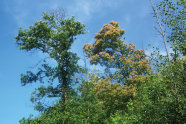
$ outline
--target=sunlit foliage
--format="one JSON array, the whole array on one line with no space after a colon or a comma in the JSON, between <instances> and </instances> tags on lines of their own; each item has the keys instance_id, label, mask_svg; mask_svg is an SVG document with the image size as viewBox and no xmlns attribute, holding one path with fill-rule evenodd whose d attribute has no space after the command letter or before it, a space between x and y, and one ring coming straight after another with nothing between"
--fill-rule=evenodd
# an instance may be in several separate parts
<instances>
[{"instance_id":1,"label":"sunlit foliage","mask_svg":"<svg viewBox=\"0 0 186 124\"><path fill-rule=\"evenodd\" d=\"M118 82L119 83L134 82L135 79L136 83L139 81L137 78L140 78L146 74L151 70L148 60L144 57L146 57L144 50L135 50L135 45L132 43L126 43L122 40L122 36L123 36L125 32L124 30L119 28L119 23L113 21L108 24L105 24L98 33L95 34L95 43L93 44L89 43L84 45L83 49L86 53L90 59L90 63L93 64L99 64L106 67L106 72L108 72L111 78Z\"/></svg>"}]
</instances>

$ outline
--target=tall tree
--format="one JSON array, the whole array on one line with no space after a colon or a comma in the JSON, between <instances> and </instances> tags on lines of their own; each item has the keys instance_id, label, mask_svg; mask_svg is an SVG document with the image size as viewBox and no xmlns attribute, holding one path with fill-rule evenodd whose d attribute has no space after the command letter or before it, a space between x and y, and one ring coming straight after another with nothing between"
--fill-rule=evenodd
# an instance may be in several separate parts
<instances>
[{"instance_id":1,"label":"tall tree","mask_svg":"<svg viewBox=\"0 0 186 124\"><path fill-rule=\"evenodd\" d=\"M83 48L90 59L90 63L93 64L99 64L106 67L106 71L104 72L108 72L111 77L112 78L116 81L122 84L123 84L127 82L138 82L138 79L142 78L145 74L147 74L150 69L150 67L147 59L145 59L146 56L144 50L135 50L135 45L131 43L125 43L122 39L125 32L124 30L119 28L119 23L117 22L111 21L110 24L105 24L98 33L95 34L95 43L92 45L91 43L85 44Z\"/></svg>"},{"instance_id":2,"label":"tall tree","mask_svg":"<svg viewBox=\"0 0 186 124\"><path fill-rule=\"evenodd\" d=\"M38 101L44 97L60 97L63 101L65 103L67 99L68 91L70 91L72 82L74 78L73 77L75 73L80 71L80 67L77 63L79 58L76 54L70 51L72 45L77 35L85 33L84 25L79 22L80 21L75 21L74 17L68 19L64 19L54 13L43 13L42 19L40 21L36 21L33 25L26 29L20 28L18 34L15 38L18 45L21 50L31 51L36 50L40 51L45 54L48 54L49 57L57 62L57 65L54 67L50 66L50 64L43 60L43 64L38 68L38 72L36 73L29 71L25 74L21 74L21 82L23 86L27 84L39 81L39 82L44 83L48 78L49 83L48 87L44 86L39 87L35 93L34 92L35 96L31 98L33 102L38 102L38 110L42 110L42 107ZM56 78L58 81L58 85L54 87L53 83Z\"/></svg>"},{"instance_id":3,"label":"tall tree","mask_svg":"<svg viewBox=\"0 0 186 124\"><path fill-rule=\"evenodd\" d=\"M124 30L119 28L119 23L112 21L108 24L105 24L98 33L95 34L95 43L92 45L91 43L85 44L83 48L86 53L90 59L90 64L99 64L105 68L105 75L104 79L98 82L97 83L94 89L99 100L102 105L103 105L108 118L118 110L127 110L127 103L135 98L137 89L143 79L146 79L145 75L149 73L151 69L149 65L148 60L144 57L146 57L144 50L135 50L135 45L131 43L124 43L123 36L125 32Z\"/></svg>"},{"instance_id":4,"label":"tall tree","mask_svg":"<svg viewBox=\"0 0 186 124\"><path fill-rule=\"evenodd\" d=\"M169 56L168 50L167 49L166 42L170 43L171 46L174 52L173 55L172 53L174 59L178 57L181 54L185 56L186 54L185 33L186 35L185 20L185 14L186 1L184 0L162 0L154 5L153 4L152 0L149 1L152 3L152 7L154 11L154 15L156 18L160 28L160 31L159 31L163 38L164 42L166 48L167 56ZM166 37L166 41L165 39Z\"/></svg>"}]
</instances>

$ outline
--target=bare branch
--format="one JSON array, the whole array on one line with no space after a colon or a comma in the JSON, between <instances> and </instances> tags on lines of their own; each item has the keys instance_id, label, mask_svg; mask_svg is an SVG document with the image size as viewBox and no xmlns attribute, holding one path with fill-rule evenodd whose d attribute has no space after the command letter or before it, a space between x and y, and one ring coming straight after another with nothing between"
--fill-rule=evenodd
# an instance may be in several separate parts
<instances>
[{"instance_id":1,"label":"bare branch","mask_svg":"<svg viewBox=\"0 0 186 124\"><path fill-rule=\"evenodd\" d=\"M50 14L54 16L57 21L64 20L66 15L65 9L61 8L56 8L58 9L54 9L49 12Z\"/></svg>"},{"instance_id":2,"label":"bare branch","mask_svg":"<svg viewBox=\"0 0 186 124\"><path fill-rule=\"evenodd\" d=\"M157 20L158 26L159 24L160 31L158 31L162 36L164 44L166 51L168 59L169 62L170 60L170 58L168 50L166 43L165 36L165 32L163 31L162 24L160 22L159 18L157 14L158 13L153 4L152 0L149 0L151 4L152 8L154 12L155 17Z\"/></svg>"}]
</instances>

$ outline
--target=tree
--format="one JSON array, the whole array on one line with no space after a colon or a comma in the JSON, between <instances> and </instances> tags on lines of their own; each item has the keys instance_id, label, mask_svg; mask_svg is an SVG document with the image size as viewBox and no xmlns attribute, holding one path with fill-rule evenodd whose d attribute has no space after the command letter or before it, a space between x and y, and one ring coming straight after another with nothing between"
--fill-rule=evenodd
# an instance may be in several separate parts
<instances>
[{"instance_id":1,"label":"tree","mask_svg":"<svg viewBox=\"0 0 186 124\"><path fill-rule=\"evenodd\" d=\"M49 86L47 87L42 85L33 93L32 102L38 102L37 110L43 110L43 105L42 107L40 101L44 97L60 97L63 101L63 103L66 103L67 97L70 93L71 88L71 84L73 83L74 78L74 74L80 71L80 67L77 63L79 58L76 54L70 51L71 46L76 38L76 36L85 33L84 25L79 22L80 21L75 21L74 17L67 19L59 18L59 16L55 16L55 13L52 14L48 13L43 13L42 19L40 21L36 21L33 25L26 29L20 28L18 34L15 38L18 45L21 50L30 51L37 50L43 53L48 55L51 59L55 60L57 64L55 67L52 66L43 59L43 63L36 73L29 71L25 74L21 74L21 82L23 86L27 84L39 81L39 82L43 83L47 81L48 78ZM54 87L53 83L56 78L58 81L58 85Z\"/></svg>"},{"instance_id":2,"label":"tree","mask_svg":"<svg viewBox=\"0 0 186 124\"><path fill-rule=\"evenodd\" d=\"M185 9L186 1L184 0L162 0L154 5L153 4L152 0L150 0L150 3L151 1L154 12L154 16L156 17L158 23L161 30L159 31L162 36L163 36L164 42L166 48L167 56L169 56L168 50L167 49L166 42L170 43L171 46L174 52L172 55L174 60L180 56L180 54L184 55L185 57L186 53L185 34L186 34L185 21ZM166 38L167 40L164 39Z\"/></svg>"},{"instance_id":3,"label":"tree","mask_svg":"<svg viewBox=\"0 0 186 124\"><path fill-rule=\"evenodd\" d=\"M83 48L87 55L90 59L90 64L99 64L105 67L105 71L103 79L96 84L94 90L100 102L104 107L108 119L112 115L119 110L123 111L123 112L128 110L127 105L130 100L134 100L136 93L138 85L140 85L143 80L146 80L146 76L151 70L148 60L144 57L146 57L144 50L135 50L135 45L131 43L125 43L122 39L123 34L124 36L125 31L119 28L119 23L112 21L108 24L105 24L98 33L95 34L95 43L92 45L91 43L85 44Z\"/></svg>"},{"instance_id":4,"label":"tree","mask_svg":"<svg viewBox=\"0 0 186 124\"><path fill-rule=\"evenodd\" d=\"M152 0L150 0L152 8L154 13L154 17L155 17L159 26L160 30L157 31L161 34L165 48L168 59L168 61L170 61L170 57L167 45L166 39L164 38L166 38L165 33L165 32L162 27L162 25L159 19L158 13L152 2Z\"/></svg>"},{"instance_id":5,"label":"tree","mask_svg":"<svg viewBox=\"0 0 186 124\"><path fill-rule=\"evenodd\" d=\"M146 80L138 89L137 98L134 104L135 111L134 109L133 113L136 115L140 115L136 119L136 121L146 123L174 123L184 124L185 116L185 106L184 108L185 102L185 68L184 66L186 62L185 60L178 60L164 68L159 74L155 74L149 75L149 80Z\"/></svg>"},{"instance_id":6,"label":"tree","mask_svg":"<svg viewBox=\"0 0 186 124\"><path fill-rule=\"evenodd\" d=\"M50 123L55 124L69 124L73 123L78 124L87 123L85 124L100 123L104 123L106 118L105 117L105 112L103 108L103 105L99 103L99 101L96 96L94 91L93 90L96 84L100 79L97 74L90 74L88 80L82 82L78 89L79 94L77 94L69 98L66 102L66 104L62 104L61 102L56 102L53 106L49 108L45 111L40 114L40 116L36 117L32 117L26 118L28 119L22 118L20 121L21 124L38 124L36 123L46 124Z\"/></svg>"},{"instance_id":7,"label":"tree","mask_svg":"<svg viewBox=\"0 0 186 124\"><path fill-rule=\"evenodd\" d=\"M119 23L117 22L111 21L110 24L107 24L103 26L99 32L95 34L95 43L92 45L91 43L85 44L83 48L90 59L90 63L93 64L99 64L106 67L106 71L105 71L111 78L119 83L123 84L125 83L128 85L135 82L135 83L139 83L139 79L144 77L144 75L148 73L151 69L148 60L144 57L146 57L144 50L135 50L135 45L131 43L128 44L123 42L122 37L125 32L124 30L119 28Z\"/></svg>"},{"instance_id":8,"label":"tree","mask_svg":"<svg viewBox=\"0 0 186 124\"><path fill-rule=\"evenodd\" d=\"M106 79L98 81L95 86L94 89L94 90L96 93L96 95L100 102L104 107L103 107L106 112L108 118L113 114L114 114L119 110L123 111L127 111L127 103L136 96L136 85L122 85L122 86L118 83L117 82L113 83L111 83L111 81L110 77L107 77Z\"/></svg>"}]
</instances>

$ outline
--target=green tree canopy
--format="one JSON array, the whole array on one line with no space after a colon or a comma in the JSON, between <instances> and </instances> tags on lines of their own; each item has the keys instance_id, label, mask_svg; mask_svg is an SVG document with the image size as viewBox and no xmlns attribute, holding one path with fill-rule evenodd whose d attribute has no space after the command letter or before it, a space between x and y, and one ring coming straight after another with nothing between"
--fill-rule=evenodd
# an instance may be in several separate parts
<instances>
[{"instance_id":1,"label":"green tree canopy","mask_svg":"<svg viewBox=\"0 0 186 124\"><path fill-rule=\"evenodd\" d=\"M47 13L43 13L42 19L40 21L36 21L33 25L26 29L20 28L18 34L15 38L18 45L21 50L31 51L32 50L37 50L49 55L48 56L53 59L58 63L55 67L50 66L48 63L44 62L38 69L37 74L27 70L27 73L21 75L21 82L23 86L29 83L37 82L38 81L42 83L46 82L47 77L49 81L49 87L43 86L43 85L36 90L33 94L32 101L35 102L45 97L61 97L61 98L65 104L67 97L69 90L70 92L72 82L74 78L75 73L80 71L80 67L77 63L79 58L76 54L70 51L72 45L77 35L84 34L85 32L85 26L78 21L75 21L74 17L67 19L58 18L53 14ZM38 102L37 110L42 110L41 102ZM57 86L52 85L55 79L59 80Z\"/></svg>"}]
</instances>

